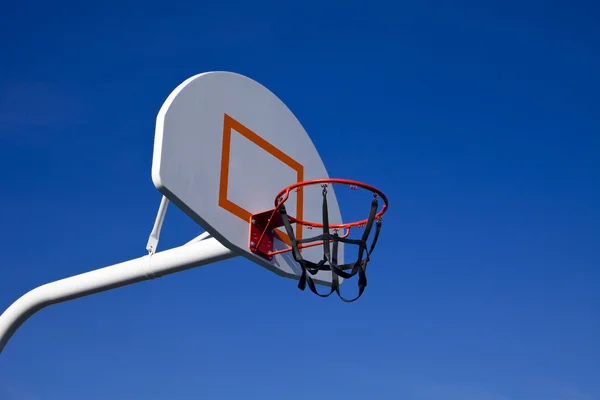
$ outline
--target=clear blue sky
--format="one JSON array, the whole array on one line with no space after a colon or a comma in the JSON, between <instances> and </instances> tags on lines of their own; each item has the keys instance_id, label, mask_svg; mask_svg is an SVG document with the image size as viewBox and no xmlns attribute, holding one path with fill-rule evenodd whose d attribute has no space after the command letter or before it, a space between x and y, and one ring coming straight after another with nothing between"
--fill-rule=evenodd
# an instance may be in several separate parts
<instances>
[{"instance_id":1,"label":"clear blue sky","mask_svg":"<svg viewBox=\"0 0 600 400\"><path fill-rule=\"evenodd\" d=\"M22 294L43 283L141 256L160 200L150 177L155 116L168 93L187 77L209 70L229 70L247 75L269 87L294 111L313 139L332 175L360 179L384 188L392 203L381 240L369 269L369 286L361 301L347 306L334 297L324 300L296 289L296 285L240 258L47 308L25 323L0 356L0 400L61 399L247 399L600 400L600 11L596 2L516 1L472 2L275 2L271 3L179 2L73 2L5 1L0 10L0 308L4 309ZM161 249L179 245L202 231L182 213L171 207L161 240ZM341 197L346 207L366 207L350 197Z\"/></svg>"}]
</instances>

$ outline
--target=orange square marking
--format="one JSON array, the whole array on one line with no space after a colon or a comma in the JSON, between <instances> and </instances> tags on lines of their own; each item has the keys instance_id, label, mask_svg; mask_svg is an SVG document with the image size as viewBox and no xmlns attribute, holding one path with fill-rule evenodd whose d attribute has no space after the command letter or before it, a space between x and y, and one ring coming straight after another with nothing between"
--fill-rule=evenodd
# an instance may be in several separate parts
<instances>
[{"instance_id":1,"label":"orange square marking","mask_svg":"<svg viewBox=\"0 0 600 400\"><path fill-rule=\"evenodd\" d=\"M229 165L231 141L231 133L232 129L238 132L243 136L294 170L297 175L297 182L304 180L304 171L302 165L249 129L225 113L224 116L222 155L219 194L219 198L218 202L219 206L230 212L246 222L250 224L251 213L228 199L227 193L228 191ZM296 217L303 220L303 190L297 191ZM289 238L282 230L276 229L275 234L279 240L291 246ZM296 235L298 240L302 238L302 229L297 229Z\"/></svg>"}]
</instances>

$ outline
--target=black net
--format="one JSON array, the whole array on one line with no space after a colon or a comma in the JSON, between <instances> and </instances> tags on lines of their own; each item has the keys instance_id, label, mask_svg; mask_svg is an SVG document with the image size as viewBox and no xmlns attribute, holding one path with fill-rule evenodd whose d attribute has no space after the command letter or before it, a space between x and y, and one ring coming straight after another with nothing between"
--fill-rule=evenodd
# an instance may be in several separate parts
<instances>
[{"instance_id":1,"label":"black net","mask_svg":"<svg viewBox=\"0 0 600 400\"><path fill-rule=\"evenodd\" d=\"M335 292L344 302L352 302L358 299L363 293L367 285L366 268L376 244L382 224L381 219L376 219L378 204L378 195L374 194L369 215L360 239L351 239L340 236L337 230L330 232L327 201L327 187L325 184L322 191L323 199L323 233L313 237L297 240L292 227L284 205L282 204L279 208L283 223L290 240L294 259L298 262L302 269L302 273L298 286L301 290L305 290L306 285L316 294L322 297L327 297ZM301 245L317 241L323 241L323 258L318 262L312 262L304 259L300 251ZM352 263L338 264L338 250L340 242L358 246L357 260ZM340 292L340 278L349 279L358 274L358 295L352 299L344 298ZM316 275L319 271L331 271L332 283L329 293L319 293L312 276ZM375 230L370 246L367 244L375 223Z\"/></svg>"}]
</instances>

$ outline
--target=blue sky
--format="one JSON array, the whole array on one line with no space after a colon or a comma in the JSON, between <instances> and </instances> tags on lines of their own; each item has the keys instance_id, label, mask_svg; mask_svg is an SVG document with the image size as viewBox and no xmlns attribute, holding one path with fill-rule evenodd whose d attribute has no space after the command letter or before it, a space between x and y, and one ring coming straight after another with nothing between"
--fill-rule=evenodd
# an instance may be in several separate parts
<instances>
[{"instance_id":1,"label":"blue sky","mask_svg":"<svg viewBox=\"0 0 600 400\"><path fill-rule=\"evenodd\" d=\"M4 400L41 399L249 399L600 400L600 117L600 30L598 5L593 2L347 2L260 3L190 2L4 2L0 16L0 235L0 308L4 309L26 291L47 282L141 256L160 200L150 178L155 116L168 93L187 77L203 71L226 70L242 73L268 86L292 109L312 137L332 176L360 179L385 189L392 205L369 270L369 287L360 301L347 306L334 297L323 300L241 258L46 308L24 324L0 356L0 398ZM182 212L170 207L160 248L177 246L201 232ZM345 207L365 207L350 197L342 197Z\"/></svg>"}]
</instances>

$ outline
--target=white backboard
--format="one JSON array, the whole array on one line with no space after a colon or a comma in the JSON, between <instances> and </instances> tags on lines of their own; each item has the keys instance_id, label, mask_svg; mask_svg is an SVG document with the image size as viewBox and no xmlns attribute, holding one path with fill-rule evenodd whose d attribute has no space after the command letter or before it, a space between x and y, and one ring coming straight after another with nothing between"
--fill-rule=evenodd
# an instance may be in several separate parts
<instances>
[{"instance_id":1,"label":"white backboard","mask_svg":"<svg viewBox=\"0 0 600 400\"><path fill-rule=\"evenodd\" d=\"M208 72L191 77L181 84L170 94L160 110L157 118L152 171L152 179L158 190L224 245L239 254L282 276L297 278L302 271L289 252L278 255L269 261L252 253L249 248L249 215L272 209L276 194L285 187L299 181L329 177L317 150L305 130L287 106L267 89L253 80L238 74L226 72ZM311 221L322 222L322 197L319 190L311 191L307 187L297 199L294 195L286 204L289 214ZM328 193L330 223L343 223L333 187L329 187ZM303 249L303 258L318 262L323 255L321 246ZM321 233L294 225L296 235L300 237L314 236ZM331 272L322 270L316 277L317 282L325 284L331 282ZM284 241L275 240L275 250L289 247ZM343 264L343 244L340 243L339 263ZM285 241L287 236L281 230L277 234Z\"/></svg>"}]
</instances>

